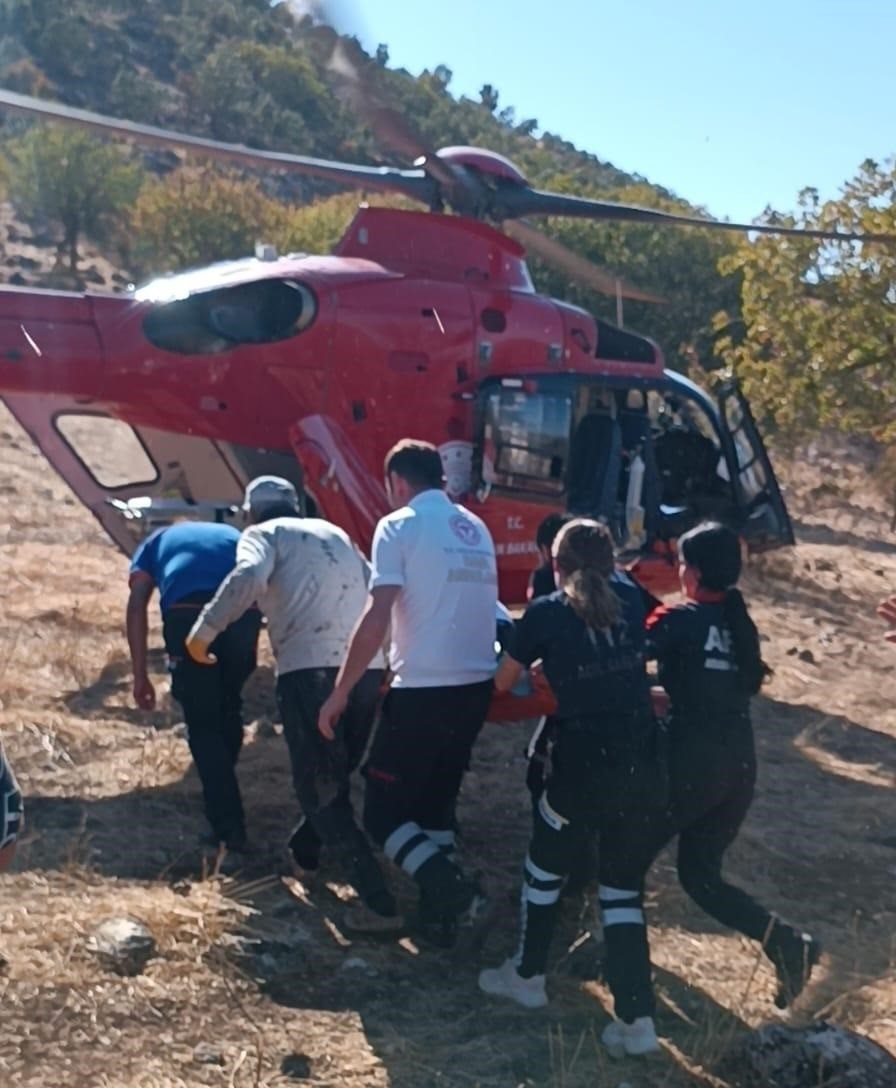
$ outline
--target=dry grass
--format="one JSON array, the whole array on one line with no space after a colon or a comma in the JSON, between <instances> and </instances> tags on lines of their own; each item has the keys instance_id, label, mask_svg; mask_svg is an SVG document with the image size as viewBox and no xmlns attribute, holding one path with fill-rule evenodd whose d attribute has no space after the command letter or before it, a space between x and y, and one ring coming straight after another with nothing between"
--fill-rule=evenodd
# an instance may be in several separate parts
<instances>
[{"instance_id":1,"label":"dry grass","mask_svg":"<svg viewBox=\"0 0 896 1088\"><path fill-rule=\"evenodd\" d=\"M746 1029L774 1018L772 974L753 946L706 920L678 889L670 856L661 858L651 882L649 902L664 1051L649 1063L611 1063L597 1044L609 1001L603 985L576 978L576 963L589 957L593 942L577 944L590 918L569 908L558 943L550 1009L536 1015L491 1002L476 991L477 960L405 942L353 942L339 927L343 889L326 872L314 888L279 881L279 849L294 812L283 740L264 729L250 732L240 772L260 853L252 868L231 881L210 877L193 843L201 824L198 791L174 705L164 697L157 712L144 716L131 707L122 628L125 562L37 458L16 425L0 414L5 479L0 484L0 558L6 576L0 586L0 728L27 792L29 822L16 871L0 879L0 939L9 965L1 976L0 1078L14 1085L153 1086L314 1084L356 1088L515 1088L613 1088L625 1080L638 1088L734 1088L738 1079L726 1059ZM751 571L748 587L776 674L755 712L763 776L755 808L731 857L730 872L768 903L819 933L831 953L794 1018L823 1013L896 1049L894 744L896 740L894 649L881 641L872 605L896 583L896 542L854 466L800 465L790 473L802 542L793 553L768 556ZM466 860L484 872L506 909L480 956L493 963L511 947L516 925L516 885L528 827L528 801L522 786L524 736L508 728L488 727L478 747L460 810ZM110 975L85 950L84 937L105 915L126 912L144 919L159 941L159 954L136 980ZM249 718L272 719L270 673L262 668L249 693ZM198 1062L193 1048L202 1041L217 1050L218 1064ZM152 670L163 689L162 660L155 656Z\"/></svg>"}]
</instances>

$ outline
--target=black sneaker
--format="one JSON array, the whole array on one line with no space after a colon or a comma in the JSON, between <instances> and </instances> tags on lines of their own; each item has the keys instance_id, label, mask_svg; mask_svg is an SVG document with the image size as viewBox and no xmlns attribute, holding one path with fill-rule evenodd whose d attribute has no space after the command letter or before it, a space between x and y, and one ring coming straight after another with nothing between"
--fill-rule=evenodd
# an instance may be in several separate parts
<instances>
[{"instance_id":1,"label":"black sneaker","mask_svg":"<svg viewBox=\"0 0 896 1088\"><path fill-rule=\"evenodd\" d=\"M789 927L777 925L769 941L766 951L775 968L779 987L773 1003L780 1009L785 1009L798 997L808 983L814 968L819 961L822 951L821 943L806 933L799 932Z\"/></svg>"},{"instance_id":2,"label":"black sneaker","mask_svg":"<svg viewBox=\"0 0 896 1088\"><path fill-rule=\"evenodd\" d=\"M443 948L454 948L461 932L465 931L465 945L467 939L474 939L478 929L488 923L493 905L476 882L466 880L457 888L457 892L450 904L443 900L434 901L421 893L418 914L418 921L423 934L434 944Z\"/></svg>"}]
</instances>

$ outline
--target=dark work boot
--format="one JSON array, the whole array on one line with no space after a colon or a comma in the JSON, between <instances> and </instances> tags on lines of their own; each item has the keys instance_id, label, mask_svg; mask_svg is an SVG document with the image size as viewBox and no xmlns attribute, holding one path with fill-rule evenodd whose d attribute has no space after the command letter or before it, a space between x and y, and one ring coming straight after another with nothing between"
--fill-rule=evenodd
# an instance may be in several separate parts
<instances>
[{"instance_id":1,"label":"dark work boot","mask_svg":"<svg viewBox=\"0 0 896 1088\"><path fill-rule=\"evenodd\" d=\"M779 985L775 1000L775 1006L783 1010L796 999L808 983L813 969L820 959L822 948L821 944L809 935L781 922L775 921L765 948L766 953L774 965Z\"/></svg>"},{"instance_id":2,"label":"dark work boot","mask_svg":"<svg viewBox=\"0 0 896 1088\"><path fill-rule=\"evenodd\" d=\"M305 872L313 872L317 870L320 864L321 842L317 833L308 820L303 818L293 830L288 843L288 848L296 865Z\"/></svg>"},{"instance_id":3,"label":"dark work boot","mask_svg":"<svg viewBox=\"0 0 896 1088\"><path fill-rule=\"evenodd\" d=\"M458 879L452 888L433 889L421 888L419 907L419 922L425 936L439 947L454 948L461 931L467 931L468 935L464 940L475 940L479 927L487 923L492 904L477 881L458 873Z\"/></svg>"}]
</instances>

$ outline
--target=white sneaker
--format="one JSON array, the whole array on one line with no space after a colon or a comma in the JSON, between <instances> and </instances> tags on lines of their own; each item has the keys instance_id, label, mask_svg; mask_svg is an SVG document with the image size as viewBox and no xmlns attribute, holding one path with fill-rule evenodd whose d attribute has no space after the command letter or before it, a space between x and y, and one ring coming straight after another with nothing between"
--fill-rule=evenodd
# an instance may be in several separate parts
<instances>
[{"instance_id":1,"label":"white sneaker","mask_svg":"<svg viewBox=\"0 0 896 1088\"><path fill-rule=\"evenodd\" d=\"M548 999L545 990L545 975L538 975L526 980L520 976L513 960L508 959L498 968L484 970L480 973L478 983L481 990L491 995L508 998L527 1008L539 1008L547 1005Z\"/></svg>"},{"instance_id":2,"label":"white sneaker","mask_svg":"<svg viewBox=\"0 0 896 1088\"><path fill-rule=\"evenodd\" d=\"M620 1058L627 1056L639 1056L658 1052L660 1048L652 1017L640 1017L630 1024L615 1019L604 1029L601 1038L611 1057Z\"/></svg>"}]
</instances>

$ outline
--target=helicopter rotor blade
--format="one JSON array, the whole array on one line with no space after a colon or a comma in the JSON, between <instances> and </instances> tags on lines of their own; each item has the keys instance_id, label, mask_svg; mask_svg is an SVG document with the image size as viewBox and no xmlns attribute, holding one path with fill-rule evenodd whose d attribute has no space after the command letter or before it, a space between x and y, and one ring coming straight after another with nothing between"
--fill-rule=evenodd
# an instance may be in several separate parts
<instances>
[{"instance_id":1,"label":"helicopter rotor blade","mask_svg":"<svg viewBox=\"0 0 896 1088\"><path fill-rule=\"evenodd\" d=\"M330 0L320 0L313 7L317 22L305 29L306 36L315 40L323 53L329 52L327 67L333 79L337 96L371 131L380 145L405 158L433 178L448 193L461 181L448 164L441 161L410 120L397 109L383 90L378 79L378 66L365 52L352 32L357 29L358 16L356 11L348 13Z\"/></svg>"},{"instance_id":2,"label":"helicopter rotor blade","mask_svg":"<svg viewBox=\"0 0 896 1088\"><path fill-rule=\"evenodd\" d=\"M319 40L329 42L331 48L330 59L327 66L335 81L337 95L368 127L382 146L404 157L431 177L448 192L457 187L459 180L449 165L443 162L427 144L411 121L396 108L377 84L375 64L364 52L354 39L341 36L331 26L321 25L313 29Z\"/></svg>"},{"instance_id":3,"label":"helicopter rotor blade","mask_svg":"<svg viewBox=\"0 0 896 1088\"><path fill-rule=\"evenodd\" d=\"M182 133L154 126L117 119L89 111L0 89L0 109L50 121L57 121L113 136L129 139L139 144L180 150L245 165L296 172L342 183L376 189L396 191L425 203L431 203L435 195L435 183L422 169L405 170L392 167L376 167L357 164L346 164L283 152L262 150Z\"/></svg>"},{"instance_id":4,"label":"helicopter rotor blade","mask_svg":"<svg viewBox=\"0 0 896 1088\"><path fill-rule=\"evenodd\" d=\"M507 187L497 196L498 214L502 217L513 218L536 215L572 217L599 220L682 226L741 232L751 232L823 239L837 241L855 241L896 243L896 234L866 233L780 226L775 224L745 224L702 218L626 204L583 198L522 187Z\"/></svg>"},{"instance_id":5,"label":"helicopter rotor blade","mask_svg":"<svg viewBox=\"0 0 896 1088\"><path fill-rule=\"evenodd\" d=\"M661 304L668 301L663 297L629 284L609 270L603 269L573 251L563 244L522 220L502 223L502 229L531 252L536 254L548 263L564 271L573 279L583 283L601 294L632 300Z\"/></svg>"}]
</instances>

